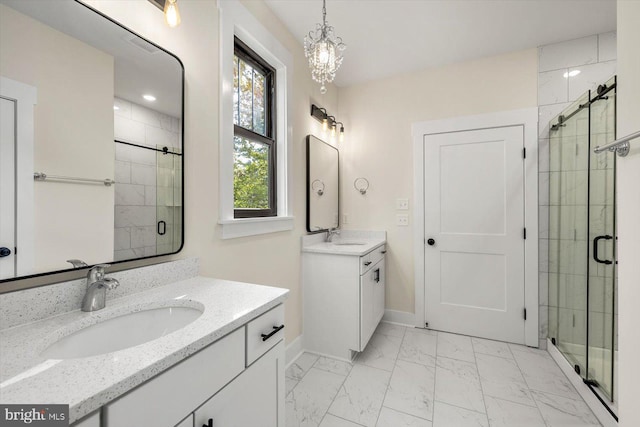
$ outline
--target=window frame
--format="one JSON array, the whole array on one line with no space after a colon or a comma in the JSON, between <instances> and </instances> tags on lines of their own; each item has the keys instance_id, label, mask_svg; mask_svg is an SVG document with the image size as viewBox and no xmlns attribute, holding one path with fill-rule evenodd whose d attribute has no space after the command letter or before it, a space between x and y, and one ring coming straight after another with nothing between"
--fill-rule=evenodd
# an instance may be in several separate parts
<instances>
[{"instance_id":1,"label":"window frame","mask_svg":"<svg viewBox=\"0 0 640 427\"><path fill-rule=\"evenodd\" d=\"M294 205L295 193L294 172L294 143L293 139L294 105L293 89L294 71L294 57L290 50L239 0L218 0L219 32L219 118L217 147L219 152L218 163L218 221L217 234L221 239L230 239L290 231L295 229ZM233 74L234 36L238 37L276 69L277 136L276 140L278 153L277 160L277 216L268 217L234 218L233 169L234 165Z\"/></svg>"},{"instance_id":2,"label":"window frame","mask_svg":"<svg viewBox=\"0 0 640 427\"><path fill-rule=\"evenodd\" d=\"M269 209L239 209L234 207L234 218L250 218L273 217L278 216L277 201L277 190L278 186L277 165L277 138L276 69L248 46L238 37L234 35L234 56L262 72L265 78L265 91L266 95L265 110L265 135L256 132L234 123L234 137L240 137L269 146L268 168L269 178L268 186L269 196Z\"/></svg>"}]
</instances>

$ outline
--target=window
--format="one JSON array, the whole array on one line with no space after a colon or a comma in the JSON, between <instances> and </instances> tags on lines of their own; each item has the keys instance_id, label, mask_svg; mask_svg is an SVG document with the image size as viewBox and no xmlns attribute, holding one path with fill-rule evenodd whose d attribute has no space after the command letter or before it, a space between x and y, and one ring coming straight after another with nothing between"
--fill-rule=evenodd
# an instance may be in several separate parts
<instances>
[{"instance_id":1,"label":"window","mask_svg":"<svg viewBox=\"0 0 640 427\"><path fill-rule=\"evenodd\" d=\"M234 84L233 101L234 142L233 171L234 218L267 217L277 215L277 193L276 170L277 158L276 141L275 70L252 50L236 37L234 41L234 71L233 80Z\"/></svg>"},{"instance_id":2,"label":"window","mask_svg":"<svg viewBox=\"0 0 640 427\"><path fill-rule=\"evenodd\" d=\"M292 133L293 111L293 68L294 61L291 52L238 0L217 0L220 11L220 73L219 180L219 229L222 240L293 230L295 226L294 210L293 153ZM248 191L243 194L234 190L244 188L235 184L237 171L238 177L256 184L260 191ZM246 72L246 86L241 93L243 75L240 71L241 61ZM264 91L254 94L255 87L263 83L264 77ZM240 177L240 172L247 170L248 175ZM246 203L236 205L236 192L238 202L242 201Z\"/></svg>"}]
</instances>

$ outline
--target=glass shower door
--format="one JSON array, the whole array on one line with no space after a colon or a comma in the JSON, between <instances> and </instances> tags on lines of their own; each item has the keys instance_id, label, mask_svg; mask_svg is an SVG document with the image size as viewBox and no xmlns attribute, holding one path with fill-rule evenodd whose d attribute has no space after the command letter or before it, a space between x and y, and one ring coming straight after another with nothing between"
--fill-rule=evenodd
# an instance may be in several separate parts
<instances>
[{"instance_id":1,"label":"glass shower door","mask_svg":"<svg viewBox=\"0 0 640 427\"><path fill-rule=\"evenodd\" d=\"M617 335L615 298L617 282L616 278L615 243L616 239L615 216L615 166L616 156L613 152L593 153L593 148L615 140L615 90L611 90L591 104L591 127L590 131L591 147L590 153L591 159L589 183L589 271L588 326L588 367L587 380L601 391L612 401L614 400L614 359L617 352ZM607 87L613 87L616 79L611 79L601 90Z\"/></svg>"},{"instance_id":2,"label":"glass shower door","mask_svg":"<svg viewBox=\"0 0 640 427\"><path fill-rule=\"evenodd\" d=\"M156 181L157 185L156 202L157 231L156 248L158 254L176 252L181 244L182 224L181 211L182 198L181 187L182 173L180 157L182 151L176 147L159 147L156 156Z\"/></svg>"},{"instance_id":3,"label":"glass shower door","mask_svg":"<svg viewBox=\"0 0 640 427\"><path fill-rule=\"evenodd\" d=\"M587 324L588 254L589 151L589 105L590 93L588 92L556 118L550 134L550 199L549 260L550 335L558 348L583 378L587 370Z\"/></svg>"}]
</instances>

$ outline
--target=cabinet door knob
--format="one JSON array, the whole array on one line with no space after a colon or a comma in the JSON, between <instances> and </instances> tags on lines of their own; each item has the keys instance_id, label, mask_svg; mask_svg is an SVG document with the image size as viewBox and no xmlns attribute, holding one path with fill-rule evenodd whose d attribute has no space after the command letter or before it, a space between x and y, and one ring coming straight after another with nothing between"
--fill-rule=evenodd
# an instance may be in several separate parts
<instances>
[{"instance_id":1,"label":"cabinet door knob","mask_svg":"<svg viewBox=\"0 0 640 427\"><path fill-rule=\"evenodd\" d=\"M203 426L201 427L214 427L213 420L214 419L210 418L207 423L208 424L203 424Z\"/></svg>"},{"instance_id":2,"label":"cabinet door knob","mask_svg":"<svg viewBox=\"0 0 640 427\"><path fill-rule=\"evenodd\" d=\"M11 250L9 248L5 247L0 247L0 257L6 257L10 255L11 254Z\"/></svg>"},{"instance_id":3,"label":"cabinet door knob","mask_svg":"<svg viewBox=\"0 0 640 427\"><path fill-rule=\"evenodd\" d=\"M435 240L433 238L429 238L427 241L427 244L430 246L434 246L435 244Z\"/></svg>"}]
</instances>

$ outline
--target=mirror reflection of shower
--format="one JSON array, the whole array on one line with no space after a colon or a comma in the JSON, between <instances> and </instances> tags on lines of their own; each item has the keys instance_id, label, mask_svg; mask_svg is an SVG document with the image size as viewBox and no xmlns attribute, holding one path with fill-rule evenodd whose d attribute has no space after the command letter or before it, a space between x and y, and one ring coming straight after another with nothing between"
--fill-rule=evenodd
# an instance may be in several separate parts
<instances>
[{"instance_id":1,"label":"mirror reflection of shower","mask_svg":"<svg viewBox=\"0 0 640 427\"><path fill-rule=\"evenodd\" d=\"M115 128L115 210L114 257L115 261L177 252L181 243L182 225L181 209L182 199L181 188L182 184L180 126L180 119L117 97L114 104Z\"/></svg>"},{"instance_id":2,"label":"mirror reflection of shower","mask_svg":"<svg viewBox=\"0 0 640 427\"><path fill-rule=\"evenodd\" d=\"M549 278L549 337L586 383L616 412L617 391L617 349L616 201L615 176L616 156L613 152L593 153L594 148L615 140L616 77L593 92L589 91L550 122L550 161Z\"/></svg>"}]
</instances>

